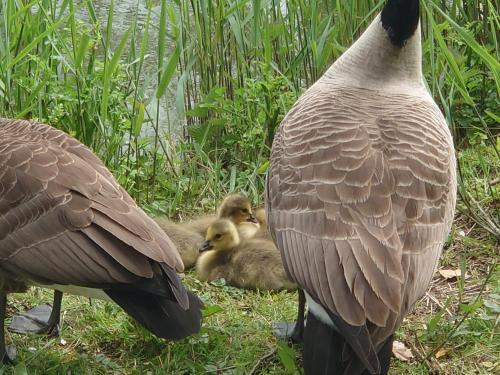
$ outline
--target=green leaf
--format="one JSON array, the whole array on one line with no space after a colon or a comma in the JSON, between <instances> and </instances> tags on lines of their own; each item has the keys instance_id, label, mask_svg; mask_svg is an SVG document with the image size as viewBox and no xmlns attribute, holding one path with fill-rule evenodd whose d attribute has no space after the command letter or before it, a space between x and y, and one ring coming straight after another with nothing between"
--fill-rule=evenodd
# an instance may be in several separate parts
<instances>
[{"instance_id":1,"label":"green leaf","mask_svg":"<svg viewBox=\"0 0 500 375\"><path fill-rule=\"evenodd\" d=\"M168 63L165 68L161 75L161 79L156 92L156 98L159 99L163 96L167 87L171 80L176 69L177 64L179 60L180 54L180 49L177 45L169 59Z\"/></svg>"},{"instance_id":2,"label":"green leaf","mask_svg":"<svg viewBox=\"0 0 500 375\"><path fill-rule=\"evenodd\" d=\"M450 304L452 299L451 300L451 296L446 302L441 310L436 313L429 321L427 325L427 332L433 334L436 330L446 310Z\"/></svg>"},{"instance_id":3,"label":"green leaf","mask_svg":"<svg viewBox=\"0 0 500 375\"><path fill-rule=\"evenodd\" d=\"M484 306L491 310L492 313L496 314L500 314L500 304L496 302L493 300L488 299L483 301L484 305Z\"/></svg>"},{"instance_id":4,"label":"green leaf","mask_svg":"<svg viewBox=\"0 0 500 375\"><path fill-rule=\"evenodd\" d=\"M107 105L110 87L112 78L115 72L123 52L128 41L129 36L132 30L132 25L127 30L122 37L118 46L114 52L110 62L107 63L105 69L103 87L102 91L101 106L100 112L103 123L107 116Z\"/></svg>"},{"instance_id":5,"label":"green leaf","mask_svg":"<svg viewBox=\"0 0 500 375\"><path fill-rule=\"evenodd\" d=\"M278 348L277 353L280 360L286 370L288 374L295 374L298 372L297 367L295 363L295 353L293 349L289 347L287 343L283 341L277 341Z\"/></svg>"},{"instance_id":6,"label":"green leaf","mask_svg":"<svg viewBox=\"0 0 500 375\"><path fill-rule=\"evenodd\" d=\"M136 102L136 106L138 111L135 119L133 133L135 137L139 137L142 128L143 120L144 122L145 111L145 107L144 103L140 102Z\"/></svg>"},{"instance_id":7,"label":"green leaf","mask_svg":"<svg viewBox=\"0 0 500 375\"><path fill-rule=\"evenodd\" d=\"M15 65L20 61L36 46L45 38L50 34L56 30L58 26L62 24L65 19L61 19L54 23L42 33L35 38L22 50L18 53L14 59L9 62L5 68L7 71Z\"/></svg>"},{"instance_id":8,"label":"green leaf","mask_svg":"<svg viewBox=\"0 0 500 375\"><path fill-rule=\"evenodd\" d=\"M234 191L235 189L236 183L236 179L237 171L236 166L232 165L230 169L230 191Z\"/></svg>"},{"instance_id":9,"label":"green leaf","mask_svg":"<svg viewBox=\"0 0 500 375\"><path fill-rule=\"evenodd\" d=\"M500 62L493 56L489 54L485 47L480 45L475 39L473 35L468 31L459 25L450 17L444 12L440 8L440 7L433 2L429 2L434 9L436 9L459 34L469 47L476 52L477 56L479 56L490 68L495 80L497 88L497 91L500 95Z\"/></svg>"},{"instance_id":10,"label":"green leaf","mask_svg":"<svg viewBox=\"0 0 500 375\"><path fill-rule=\"evenodd\" d=\"M75 57L75 68L80 68L83 60L87 52L90 42L90 38L87 34L83 34L80 41Z\"/></svg>"},{"instance_id":11,"label":"green leaf","mask_svg":"<svg viewBox=\"0 0 500 375\"><path fill-rule=\"evenodd\" d=\"M267 160L261 164L257 170L257 173L260 174L265 174L267 171L269 167L269 161Z\"/></svg>"},{"instance_id":12,"label":"green leaf","mask_svg":"<svg viewBox=\"0 0 500 375\"><path fill-rule=\"evenodd\" d=\"M500 124L500 116L497 115L489 111L485 111L486 114L495 121Z\"/></svg>"},{"instance_id":13,"label":"green leaf","mask_svg":"<svg viewBox=\"0 0 500 375\"><path fill-rule=\"evenodd\" d=\"M466 304L460 304L459 307L460 310L465 313L472 313L476 311L482 306L482 301L480 300L479 300Z\"/></svg>"},{"instance_id":14,"label":"green leaf","mask_svg":"<svg viewBox=\"0 0 500 375\"><path fill-rule=\"evenodd\" d=\"M205 305L205 306L202 311L203 317L205 318L216 314L220 312L223 312L224 310L221 306L217 305Z\"/></svg>"},{"instance_id":15,"label":"green leaf","mask_svg":"<svg viewBox=\"0 0 500 375\"><path fill-rule=\"evenodd\" d=\"M26 366L24 362L22 362L18 364L15 366L14 372L14 375L28 375L28 372Z\"/></svg>"}]
</instances>

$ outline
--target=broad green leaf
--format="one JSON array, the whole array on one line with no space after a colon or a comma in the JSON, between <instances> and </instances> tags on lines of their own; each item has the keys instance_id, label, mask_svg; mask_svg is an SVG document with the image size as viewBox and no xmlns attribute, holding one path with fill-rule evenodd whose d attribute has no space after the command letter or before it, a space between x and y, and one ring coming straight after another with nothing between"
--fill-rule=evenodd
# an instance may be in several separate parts
<instances>
[{"instance_id":1,"label":"broad green leaf","mask_svg":"<svg viewBox=\"0 0 500 375\"><path fill-rule=\"evenodd\" d=\"M277 341L278 348L277 353L279 358L281 362L285 368L288 374L297 374L297 367L295 363L295 354L294 350L290 348L286 342L282 341Z\"/></svg>"}]
</instances>

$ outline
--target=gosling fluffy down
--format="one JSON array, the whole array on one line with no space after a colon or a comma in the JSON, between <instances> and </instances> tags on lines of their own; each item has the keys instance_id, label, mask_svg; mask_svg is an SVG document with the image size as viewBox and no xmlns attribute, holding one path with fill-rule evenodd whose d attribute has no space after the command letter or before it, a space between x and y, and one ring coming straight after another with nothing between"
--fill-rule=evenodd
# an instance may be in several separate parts
<instances>
[{"instance_id":1,"label":"gosling fluffy down","mask_svg":"<svg viewBox=\"0 0 500 375\"><path fill-rule=\"evenodd\" d=\"M203 281L210 281L220 278L224 278L228 284L239 288L269 290L295 290L296 286L286 275L280 255L273 243L263 239L241 239L237 228L231 221L222 219L214 222L207 230L206 240L200 249L201 253L198 259L196 268L199 279Z\"/></svg>"},{"instance_id":2,"label":"gosling fluffy down","mask_svg":"<svg viewBox=\"0 0 500 375\"><path fill-rule=\"evenodd\" d=\"M183 262L185 270L194 267L199 254L199 249L205 238L195 231L191 230L187 226L183 226L172 221L165 217L156 217L154 220L175 244Z\"/></svg>"},{"instance_id":3,"label":"gosling fluffy down","mask_svg":"<svg viewBox=\"0 0 500 375\"><path fill-rule=\"evenodd\" d=\"M240 194L230 194L224 199L219 207L216 215L206 215L182 224L182 226L192 231L196 232L204 238L207 232L208 227L217 219L226 219L231 220L234 224L238 226L243 223L251 223L255 225L258 224L252 212L250 201L244 196Z\"/></svg>"},{"instance_id":4,"label":"gosling fluffy down","mask_svg":"<svg viewBox=\"0 0 500 375\"><path fill-rule=\"evenodd\" d=\"M258 223L258 230L256 230L254 237L264 239L266 239L270 241L274 241L273 240L269 231L268 226L266 212L264 208L256 208L252 211Z\"/></svg>"}]
</instances>

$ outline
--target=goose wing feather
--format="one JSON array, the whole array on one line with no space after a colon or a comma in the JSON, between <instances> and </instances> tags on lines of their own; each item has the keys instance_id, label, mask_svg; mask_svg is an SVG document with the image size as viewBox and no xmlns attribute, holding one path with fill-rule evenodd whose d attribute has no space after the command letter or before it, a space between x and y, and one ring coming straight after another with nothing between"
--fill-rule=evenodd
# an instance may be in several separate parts
<instances>
[{"instance_id":1,"label":"goose wing feather","mask_svg":"<svg viewBox=\"0 0 500 375\"><path fill-rule=\"evenodd\" d=\"M401 313L405 313L426 290L451 224L455 198L455 168L452 141L445 120L428 94L424 91L409 95L374 92L359 88L333 89L320 81L303 95L284 119L274 141L266 191L269 228L283 256L285 268L292 278L324 307L351 326L362 326L370 322L376 327L384 327L380 336L389 335Z\"/></svg>"},{"instance_id":2,"label":"goose wing feather","mask_svg":"<svg viewBox=\"0 0 500 375\"><path fill-rule=\"evenodd\" d=\"M96 156L86 147L63 132L44 124L19 120L0 120L0 267L32 280L47 283L67 283L86 286L101 284L133 282L142 277L152 278L154 261L171 269L183 270L182 262L174 245L153 220L149 218L135 203ZM187 302L185 291L178 297Z\"/></svg>"}]
</instances>

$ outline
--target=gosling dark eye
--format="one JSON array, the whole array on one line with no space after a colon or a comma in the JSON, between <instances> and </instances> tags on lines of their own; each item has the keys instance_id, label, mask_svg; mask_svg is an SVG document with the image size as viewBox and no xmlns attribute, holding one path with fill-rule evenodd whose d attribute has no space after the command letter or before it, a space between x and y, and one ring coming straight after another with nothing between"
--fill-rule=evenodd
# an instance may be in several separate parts
<instances>
[{"instance_id":1,"label":"gosling dark eye","mask_svg":"<svg viewBox=\"0 0 500 375\"><path fill-rule=\"evenodd\" d=\"M220 234L216 234L214 237L215 240L217 240L221 238L223 236Z\"/></svg>"},{"instance_id":2,"label":"gosling dark eye","mask_svg":"<svg viewBox=\"0 0 500 375\"><path fill-rule=\"evenodd\" d=\"M245 208L246 209L242 209L243 212L245 213L249 213L249 210Z\"/></svg>"}]
</instances>

